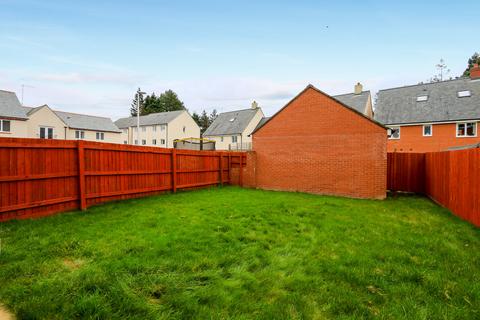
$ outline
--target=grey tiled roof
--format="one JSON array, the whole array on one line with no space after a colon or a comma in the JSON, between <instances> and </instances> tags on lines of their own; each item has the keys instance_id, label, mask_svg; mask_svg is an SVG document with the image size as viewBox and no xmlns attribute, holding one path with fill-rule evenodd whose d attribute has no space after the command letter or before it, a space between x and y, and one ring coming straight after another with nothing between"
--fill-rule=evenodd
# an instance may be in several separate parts
<instances>
[{"instance_id":1,"label":"grey tiled roof","mask_svg":"<svg viewBox=\"0 0 480 320\"><path fill-rule=\"evenodd\" d=\"M333 96L331 97L333 97L341 102L346 105L364 114L365 114L366 105L369 97L370 95L370 91L364 91L359 94L352 93Z\"/></svg>"},{"instance_id":2,"label":"grey tiled roof","mask_svg":"<svg viewBox=\"0 0 480 320\"><path fill-rule=\"evenodd\" d=\"M450 121L476 119L480 119L480 80L472 80L468 78L460 78L453 80L388 89L379 91L375 111L375 119L384 124L395 124ZM458 98L458 92L468 90L472 93L470 97ZM417 96L428 96L428 101L417 102Z\"/></svg>"},{"instance_id":3,"label":"grey tiled roof","mask_svg":"<svg viewBox=\"0 0 480 320\"><path fill-rule=\"evenodd\" d=\"M147 125L152 125L167 124L180 115L182 113L187 111L183 110L180 110L178 111L174 111L157 113L153 113L148 115L140 116L140 126ZM136 126L137 124L137 117L128 117L119 119L115 123L117 127L121 129Z\"/></svg>"},{"instance_id":4,"label":"grey tiled roof","mask_svg":"<svg viewBox=\"0 0 480 320\"><path fill-rule=\"evenodd\" d=\"M59 111L52 110L69 128L76 129L80 129L96 131L121 132L118 128L112 121L110 118L89 115L81 114ZM29 115L36 110L42 108L42 106L35 108L27 107L23 107L27 114Z\"/></svg>"},{"instance_id":5,"label":"grey tiled roof","mask_svg":"<svg viewBox=\"0 0 480 320\"><path fill-rule=\"evenodd\" d=\"M233 134L238 134L242 133L246 128L259 109L253 109L249 108L251 109L247 109L232 111L230 112L220 113L211 125L206 130L203 135L206 136L224 135Z\"/></svg>"},{"instance_id":6,"label":"grey tiled roof","mask_svg":"<svg viewBox=\"0 0 480 320\"><path fill-rule=\"evenodd\" d=\"M28 119L25 111L22 107L15 93L7 91L0 90L0 116L12 118Z\"/></svg>"},{"instance_id":7,"label":"grey tiled roof","mask_svg":"<svg viewBox=\"0 0 480 320\"><path fill-rule=\"evenodd\" d=\"M100 131L117 132L121 132L118 127L114 124L110 118L79 114L60 111L54 111L62 120L65 123L71 128L80 129Z\"/></svg>"}]
</instances>

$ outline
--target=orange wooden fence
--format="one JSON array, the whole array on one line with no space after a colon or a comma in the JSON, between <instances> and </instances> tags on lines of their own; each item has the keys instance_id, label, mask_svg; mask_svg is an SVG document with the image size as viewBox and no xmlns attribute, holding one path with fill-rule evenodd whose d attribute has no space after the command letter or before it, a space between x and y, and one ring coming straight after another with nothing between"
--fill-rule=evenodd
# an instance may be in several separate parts
<instances>
[{"instance_id":1,"label":"orange wooden fence","mask_svg":"<svg viewBox=\"0 0 480 320\"><path fill-rule=\"evenodd\" d=\"M174 192L179 189L194 188L226 183L236 180L242 183L242 170L231 170L245 165L247 155L242 152L221 152L180 150L80 141L1 138L0 143L0 221L42 216L74 209L85 209L89 206L108 201L144 196L166 191ZM231 177L234 171L240 177Z\"/></svg>"},{"instance_id":2,"label":"orange wooden fence","mask_svg":"<svg viewBox=\"0 0 480 320\"><path fill-rule=\"evenodd\" d=\"M455 214L479 227L480 225L480 149L439 152L422 154L408 153L388 153L388 170L387 181L388 189L392 191L402 191L422 193L428 196L436 202L449 209Z\"/></svg>"}]
</instances>

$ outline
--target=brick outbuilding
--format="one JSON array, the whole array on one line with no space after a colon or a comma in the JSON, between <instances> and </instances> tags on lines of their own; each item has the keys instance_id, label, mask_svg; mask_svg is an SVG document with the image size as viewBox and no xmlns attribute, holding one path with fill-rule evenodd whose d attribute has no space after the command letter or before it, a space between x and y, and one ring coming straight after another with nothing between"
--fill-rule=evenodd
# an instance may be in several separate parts
<instances>
[{"instance_id":1,"label":"brick outbuilding","mask_svg":"<svg viewBox=\"0 0 480 320\"><path fill-rule=\"evenodd\" d=\"M263 189L293 191L344 196L358 198L367 198L384 199L386 194L386 153L387 131L384 126L317 89L310 84L278 112L253 131L253 149L255 153L250 163L255 170L247 175L252 177L246 183Z\"/></svg>"}]
</instances>

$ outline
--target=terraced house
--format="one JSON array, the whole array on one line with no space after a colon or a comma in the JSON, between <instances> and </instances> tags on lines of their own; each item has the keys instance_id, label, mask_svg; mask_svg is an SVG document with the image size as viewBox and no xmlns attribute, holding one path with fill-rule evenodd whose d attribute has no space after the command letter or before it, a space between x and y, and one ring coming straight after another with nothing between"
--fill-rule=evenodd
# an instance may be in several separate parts
<instances>
[{"instance_id":1,"label":"terraced house","mask_svg":"<svg viewBox=\"0 0 480 320\"><path fill-rule=\"evenodd\" d=\"M389 137L387 145L387 152L427 152L442 151L452 148L474 145L480 143L480 138L478 134L478 126L480 119L480 67L476 65L471 69L470 77L463 77L452 80L387 89L379 91L375 112L375 119L389 128Z\"/></svg>"},{"instance_id":2,"label":"terraced house","mask_svg":"<svg viewBox=\"0 0 480 320\"><path fill-rule=\"evenodd\" d=\"M137 129L137 117L132 117L122 118L114 122L116 126L122 130L122 143L127 144L162 147L167 148L174 148L174 140L188 138L200 138L200 128L186 110L168 112L154 113L139 117L140 123L140 133Z\"/></svg>"},{"instance_id":3,"label":"terraced house","mask_svg":"<svg viewBox=\"0 0 480 320\"><path fill-rule=\"evenodd\" d=\"M114 143L120 143L121 139L121 132L109 118L53 110L47 105L40 106L35 108L22 106L14 92L0 91L0 137L30 138L51 139L72 139L85 140Z\"/></svg>"}]
</instances>

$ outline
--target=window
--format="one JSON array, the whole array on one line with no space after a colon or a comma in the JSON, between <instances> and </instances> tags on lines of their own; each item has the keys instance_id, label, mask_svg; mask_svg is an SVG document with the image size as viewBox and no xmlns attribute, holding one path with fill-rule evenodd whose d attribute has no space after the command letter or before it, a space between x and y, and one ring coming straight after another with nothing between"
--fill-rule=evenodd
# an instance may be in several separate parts
<instances>
[{"instance_id":1,"label":"window","mask_svg":"<svg viewBox=\"0 0 480 320\"><path fill-rule=\"evenodd\" d=\"M53 128L49 127L40 127L40 131L39 135L41 139L53 139Z\"/></svg>"},{"instance_id":2,"label":"window","mask_svg":"<svg viewBox=\"0 0 480 320\"><path fill-rule=\"evenodd\" d=\"M400 139L400 127L392 127L388 130L389 132L388 139Z\"/></svg>"},{"instance_id":3,"label":"window","mask_svg":"<svg viewBox=\"0 0 480 320\"><path fill-rule=\"evenodd\" d=\"M187 132L186 131L186 127L184 125L183 127L183 133Z\"/></svg>"},{"instance_id":4,"label":"window","mask_svg":"<svg viewBox=\"0 0 480 320\"><path fill-rule=\"evenodd\" d=\"M135 145L138 145L138 140L135 140Z\"/></svg>"},{"instance_id":5,"label":"window","mask_svg":"<svg viewBox=\"0 0 480 320\"><path fill-rule=\"evenodd\" d=\"M157 131L157 127L155 124L153 127L153 132L156 132Z\"/></svg>"},{"instance_id":6,"label":"window","mask_svg":"<svg viewBox=\"0 0 480 320\"><path fill-rule=\"evenodd\" d=\"M476 124L475 122L471 122L469 123L457 123L457 137L475 137L476 135Z\"/></svg>"},{"instance_id":7,"label":"window","mask_svg":"<svg viewBox=\"0 0 480 320\"><path fill-rule=\"evenodd\" d=\"M146 140L144 139L142 139L142 145L146 145Z\"/></svg>"},{"instance_id":8,"label":"window","mask_svg":"<svg viewBox=\"0 0 480 320\"><path fill-rule=\"evenodd\" d=\"M85 133L84 131L76 130L75 133L75 139L84 139L85 137Z\"/></svg>"},{"instance_id":9,"label":"window","mask_svg":"<svg viewBox=\"0 0 480 320\"><path fill-rule=\"evenodd\" d=\"M104 133L102 132L96 132L96 140L104 140Z\"/></svg>"},{"instance_id":10,"label":"window","mask_svg":"<svg viewBox=\"0 0 480 320\"><path fill-rule=\"evenodd\" d=\"M429 100L428 99L428 95L421 95L423 96L418 96L416 100L417 102L421 102Z\"/></svg>"},{"instance_id":11,"label":"window","mask_svg":"<svg viewBox=\"0 0 480 320\"><path fill-rule=\"evenodd\" d=\"M10 121L8 120L0 120L0 132L10 132Z\"/></svg>"},{"instance_id":12,"label":"window","mask_svg":"<svg viewBox=\"0 0 480 320\"><path fill-rule=\"evenodd\" d=\"M161 145L165 145L165 139L161 139Z\"/></svg>"},{"instance_id":13,"label":"window","mask_svg":"<svg viewBox=\"0 0 480 320\"><path fill-rule=\"evenodd\" d=\"M221 142L223 142L224 141L224 137L222 136L221 138Z\"/></svg>"},{"instance_id":14,"label":"window","mask_svg":"<svg viewBox=\"0 0 480 320\"><path fill-rule=\"evenodd\" d=\"M160 126L162 132L163 131L165 130L165 126L163 125Z\"/></svg>"},{"instance_id":15,"label":"window","mask_svg":"<svg viewBox=\"0 0 480 320\"><path fill-rule=\"evenodd\" d=\"M153 145L156 145L157 144L157 140L155 139L153 139L152 142Z\"/></svg>"},{"instance_id":16,"label":"window","mask_svg":"<svg viewBox=\"0 0 480 320\"><path fill-rule=\"evenodd\" d=\"M236 143L237 141L237 136L232 136L232 143Z\"/></svg>"},{"instance_id":17,"label":"window","mask_svg":"<svg viewBox=\"0 0 480 320\"><path fill-rule=\"evenodd\" d=\"M146 132L146 126L142 126L142 132Z\"/></svg>"},{"instance_id":18,"label":"window","mask_svg":"<svg viewBox=\"0 0 480 320\"><path fill-rule=\"evenodd\" d=\"M432 125L423 125L423 136L432 136Z\"/></svg>"},{"instance_id":19,"label":"window","mask_svg":"<svg viewBox=\"0 0 480 320\"><path fill-rule=\"evenodd\" d=\"M124 140L124 144L128 144L127 140Z\"/></svg>"},{"instance_id":20,"label":"window","mask_svg":"<svg viewBox=\"0 0 480 320\"><path fill-rule=\"evenodd\" d=\"M471 92L468 90L464 90L466 91L459 91L457 94L458 97L460 98L465 97L469 97L471 96Z\"/></svg>"}]
</instances>

